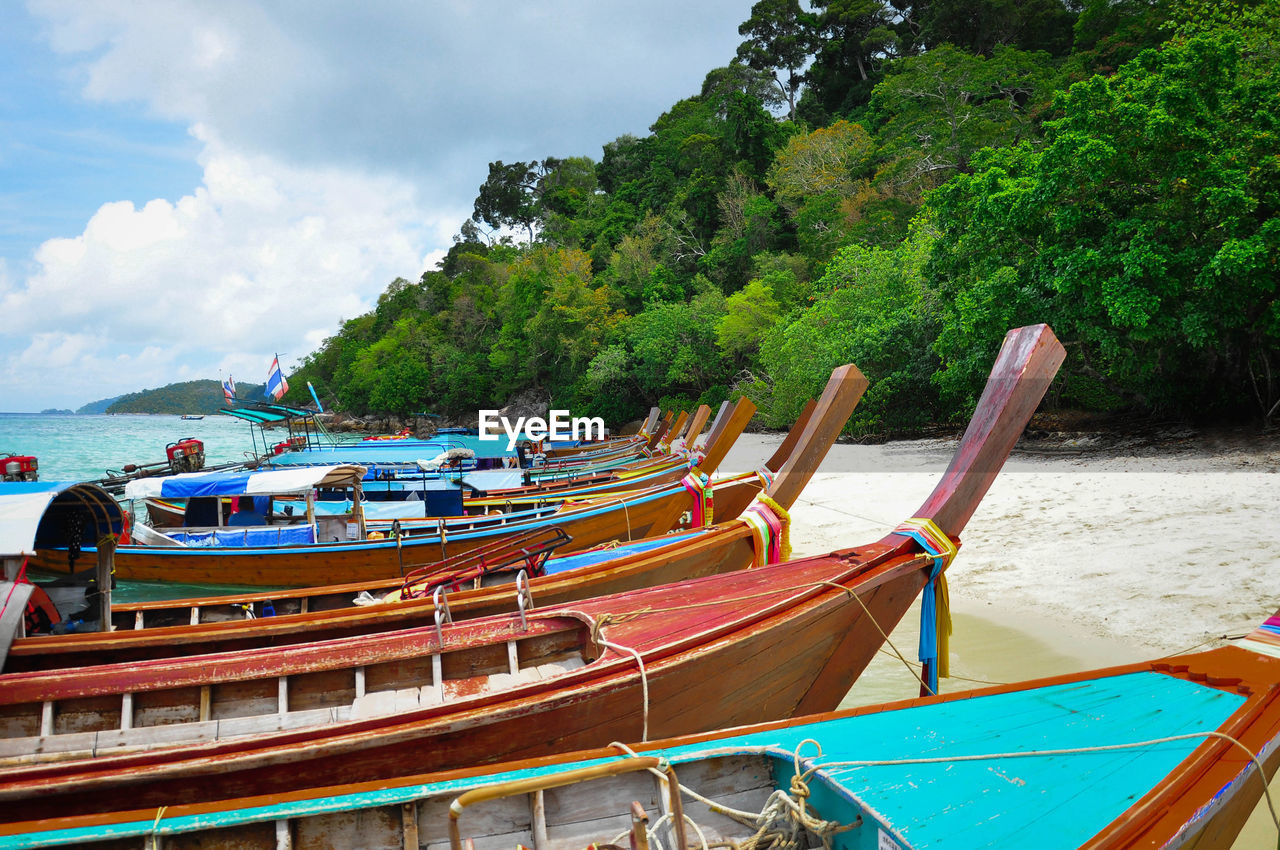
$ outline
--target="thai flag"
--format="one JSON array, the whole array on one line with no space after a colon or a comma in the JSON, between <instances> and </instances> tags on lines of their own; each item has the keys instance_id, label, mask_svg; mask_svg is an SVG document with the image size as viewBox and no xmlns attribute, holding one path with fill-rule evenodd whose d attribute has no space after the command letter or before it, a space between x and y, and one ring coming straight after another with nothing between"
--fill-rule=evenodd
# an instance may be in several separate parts
<instances>
[{"instance_id":1,"label":"thai flag","mask_svg":"<svg viewBox=\"0 0 1280 850\"><path fill-rule=\"evenodd\" d=\"M288 391L289 387L280 369L277 356L272 361L265 389L267 395L277 401L283 397Z\"/></svg>"},{"instance_id":2,"label":"thai flag","mask_svg":"<svg viewBox=\"0 0 1280 850\"><path fill-rule=\"evenodd\" d=\"M227 380L223 381L222 386L227 404L231 404L235 401L236 395L234 380L232 376L228 376Z\"/></svg>"}]
</instances>

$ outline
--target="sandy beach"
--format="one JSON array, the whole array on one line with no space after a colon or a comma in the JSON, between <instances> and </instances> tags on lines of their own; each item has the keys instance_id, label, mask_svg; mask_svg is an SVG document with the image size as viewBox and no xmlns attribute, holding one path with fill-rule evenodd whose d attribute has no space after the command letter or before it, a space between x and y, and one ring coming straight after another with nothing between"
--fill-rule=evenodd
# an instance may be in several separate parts
<instances>
[{"instance_id":1,"label":"sandy beach","mask_svg":"<svg viewBox=\"0 0 1280 850\"><path fill-rule=\"evenodd\" d=\"M1280 607L1280 439L1210 437L1188 432L1167 434L1154 442L1062 434L1021 442L962 535L962 550L947 572L954 625L951 647L951 677L939 683L943 693L1153 658L1223 644L1224 637L1246 633ZM931 439L864 445L842 443L834 446L792 511L791 539L796 556L815 554L875 540L915 512L944 471L958 441ZM852 706L914 696L919 686L913 674L886 648L853 688L843 705ZM721 468L726 473L758 468L782 440L781 435L744 434ZM1234 846L1239 850L1275 846L1275 827L1261 805ZM890 639L908 660L915 663L919 611L907 614Z\"/></svg>"}]
</instances>

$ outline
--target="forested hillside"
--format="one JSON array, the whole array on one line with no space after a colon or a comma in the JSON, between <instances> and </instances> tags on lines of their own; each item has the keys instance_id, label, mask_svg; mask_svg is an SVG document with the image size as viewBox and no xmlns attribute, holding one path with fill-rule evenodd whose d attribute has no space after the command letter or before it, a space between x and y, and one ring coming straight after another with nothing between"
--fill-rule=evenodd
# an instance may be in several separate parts
<instances>
[{"instance_id":1,"label":"forested hillside","mask_svg":"<svg viewBox=\"0 0 1280 850\"><path fill-rule=\"evenodd\" d=\"M112 401L103 412L113 414L120 413L213 414L226 405L221 382L214 380L197 380L167 385L163 387L123 395ZM239 398L246 401L268 400L264 393L264 385L238 384L236 388Z\"/></svg>"},{"instance_id":2,"label":"forested hillside","mask_svg":"<svg viewBox=\"0 0 1280 850\"><path fill-rule=\"evenodd\" d=\"M105 414L109 408L119 397L110 397L112 398L103 399L88 403L77 409L75 413L82 414Z\"/></svg>"},{"instance_id":3,"label":"forested hillside","mask_svg":"<svg viewBox=\"0 0 1280 850\"><path fill-rule=\"evenodd\" d=\"M1274 416L1280 395L1280 310L1276 301L1280 239L1280 88L1276 81L1280 0L1253 3L1091 0L762 0L752 7L737 56L708 73L699 91L656 117L648 135L615 138L596 159L549 154L542 162L494 162L445 261L418 281L394 280L371 313L348 320L300 368L287 401L305 402L307 380L346 412L461 414L500 404L517 389L541 388L557 406L615 421L634 418L651 405L686 407L745 391L772 425L785 425L839 362L855 361L872 382L850 428L856 431L892 431L966 415L1007 328L1048 321L1070 351L1051 402L1076 408L1251 419Z\"/></svg>"}]
</instances>

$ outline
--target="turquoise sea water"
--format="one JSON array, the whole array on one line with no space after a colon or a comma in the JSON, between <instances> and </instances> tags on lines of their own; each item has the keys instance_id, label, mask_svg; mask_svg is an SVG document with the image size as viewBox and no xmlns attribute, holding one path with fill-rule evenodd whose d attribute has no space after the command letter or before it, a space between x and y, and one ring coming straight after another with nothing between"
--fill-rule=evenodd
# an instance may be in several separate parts
<instances>
[{"instance_id":1,"label":"turquoise sea water","mask_svg":"<svg viewBox=\"0 0 1280 850\"><path fill-rule=\"evenodd\" d=\"M207 466L243 460L254 447L251 425L228 416L210 415L200 420L182 420L178 415L78 415L0 414L0 456L12 454L33 455L38 459L40 481L82 481L103 478L108 469L119 469L126 464L146 464L165 460L167 444L193 436L204 442ZM117 601L174 598L230 591L237 588L119 581L113 595Z\"/></svg>"},{"instance_id":2,"label":"turquoise sea water","mask_svg":"<svg viewBox=\"0 0 1280 850\"><path fill-rule=\"evenodd\" d=\"M194 437L204 442L207 466L243 460L253 449L253 436L250 424L224 415L209 415L200 420L182 420L178 415L53 415L0 412L0 456L12 454L35 456L38 460L40 481L94 480L104 477L108 469L117 470L127 464L146 464L166 460L166 445L184 438Z\"/></svg>"}]
</instances>

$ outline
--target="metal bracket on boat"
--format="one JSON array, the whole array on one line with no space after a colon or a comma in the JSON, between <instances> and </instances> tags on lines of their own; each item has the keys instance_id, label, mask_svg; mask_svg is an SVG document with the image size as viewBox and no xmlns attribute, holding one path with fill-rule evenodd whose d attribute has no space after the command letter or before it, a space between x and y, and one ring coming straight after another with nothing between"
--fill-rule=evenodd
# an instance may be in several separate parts
<instances>
[{"instance_id":1,"label":"metal bracket on boat","mask_svg":"<svg viewBox=\"0 0 1280 850\"><path fill-rule=\"evenodd\" d=\"M527 622L526 611L534 609L534 604L528 576L526 570L522 569L517 574L515 582L517 591L516 598L520 616L522 630L527 629Z\"/></svg>"},{"instance_id":2,"label":"metal bracket on boat","mask_svg":"<svg viewBox=\"0 0 1280 850\"><path fill-rule=\"evenodd\" d=\"M442 646L443 642L442 625L449 624L453 622L444 587L440 586L435 589L433 596L434 618L438 642Z\"/></svg>"}]
</instances>

